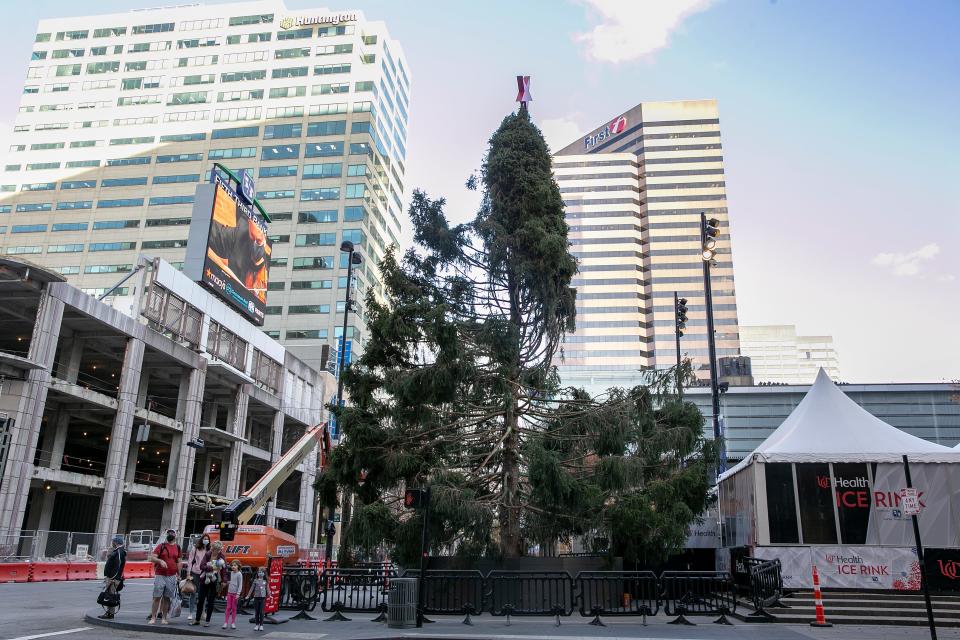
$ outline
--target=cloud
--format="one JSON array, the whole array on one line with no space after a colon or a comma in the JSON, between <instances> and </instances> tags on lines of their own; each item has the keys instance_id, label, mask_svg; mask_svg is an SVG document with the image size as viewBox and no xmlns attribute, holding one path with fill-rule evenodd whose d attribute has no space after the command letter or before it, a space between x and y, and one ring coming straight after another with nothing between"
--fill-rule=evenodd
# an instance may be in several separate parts
<instances>
[{"instance_id":1,"label":"cloud","mask_svg":"<svg viewBox=\"0 0 960 640\"><path fill-rule=\"evenodd\" d=\"M667 46L670 36L686 18L709 8L716 0L580 0L599 14L601 21L591 31L574 35L575 41L584 45L586 57L596 61L618 63L638 59Z\"/></svg>"},{"instance_id":2,"label":"cloud","mask_svg":"<svg viewBox=\"0 0 960 640\"><path fill-rule=\"evenodd\" d=\"M547 143L552 151L556 151L568 145L579 138L582 133L584 133L584 129L571 117L561 117L553 119L546 119L540 122L539 126Z\"/></svg>"},{"instance_id":3,"label":"cloud","mask_svg":"<svg viewBox=\"0 0 960 640\"><path fill-rule=\"evenodd\" d=\"M937 243L929 243L916 250L904 253L898 252L877 254L872 260L873 265L883 267L890 267L893 274L899 276L915 276L921 273L924 264L934 259L942 251Z\"/></svg>"}]
</instances>

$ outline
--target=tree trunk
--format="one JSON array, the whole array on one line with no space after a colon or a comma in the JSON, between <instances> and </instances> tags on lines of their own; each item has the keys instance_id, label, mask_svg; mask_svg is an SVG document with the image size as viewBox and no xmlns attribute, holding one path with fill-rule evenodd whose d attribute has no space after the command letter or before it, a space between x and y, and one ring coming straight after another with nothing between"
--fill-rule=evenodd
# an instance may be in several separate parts
<instances>
[{"instance_id":1,"label":"tree trunk","mask_svg":"<svg viewBox=\"0 0 960 640\"><path fill-rule=\"evenodd\" d=\"M524 555L520 529L519 455L518 449L519 445L518 431L519 386L521 367L518 347L516 359L510 375L510 388L504 415L504 429L506 433L503 443L503 499L500 518L500 549L503 558L512 558ZM507 279L510 309L510 321L514 328L514 335L519 339L522 334L517 292L513 272L508 272Z\"/></svg>"},{"instance_id":2,"label":"tree trunk","mask_svg":"<svg viewBox=\"0 0 960 640\"><path fill-rule=\"evenodd\" d=\"M516 391L512 391L504 418L504 429L508 432L503 441L503 497L500 509L500 548L502 557L507 558L520 557L522 553L520 526L518 443L517 430L518 418L516 413L517 403Z\"/></svg>"}]
</instances>

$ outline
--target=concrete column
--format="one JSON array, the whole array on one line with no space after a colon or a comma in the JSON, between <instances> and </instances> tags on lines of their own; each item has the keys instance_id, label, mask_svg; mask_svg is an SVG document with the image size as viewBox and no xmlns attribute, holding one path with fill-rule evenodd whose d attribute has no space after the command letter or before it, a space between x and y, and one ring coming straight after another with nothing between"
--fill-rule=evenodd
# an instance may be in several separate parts
<instances>
[{"instance_id":1,"label":"concrete column","mask_svg":"<svg viewBox=\"0 0 960 640\"><path fill-rule=\"evenodd\" d=\"M133 433L135 404L140 386L144 349L144 342L132 337L127 342L120 378L117 409L111 433L110 444L104 476L104 489L99 511L97 529L99 548L108 548L109 539L117 531L131 441Z\"/></svg>"},{"instance_id":2,"label":"concrete column","mask_svg":"<svg viewBox=\"0 0 960 640\"><path fill-rule=\"evenodd\" d=\"M41 366L28 372L18 406L19 424L13 425L0 491L0 533L15 534L19 532L24 516L33 470L33 463L63 316L64 303L45 292L41 297L28 355L29 359Z\"/></svg>"},{"instance_id":3,"label":"concrete column","mask_svg":"<svg viewBox=\"0 0 960 640\"><path fill-rule=\"evenodd\" d=\"M141 444L131 437L131 440L128 452L124 476L125 482L135 482L135 474L138 460L139 448ZM132 429L136 429L135 425Z\"/></svg>"},{"instance_id":4,"label":"concrete column","mask_svg":"<svg viewBox=\"0 0 960 640\"><path fill-rule=\"evenodd\" d=\"M313 484L314 475L310 466L309 459L304 465L305 469L301 476L299 510L301 516L296 528L296 537L298 545L302 547L308 546L312 546L313 523L315 517L315 504Z\"/></svg>"},{"instance_id":5,"label":"concrete column","mask_svg":"<svg viewBox=\"0 0 960 640\"><path fill-rule=\"evenodd\" d=\"M63 355L63 360L58 366L56 372L56 377L67 382L75 384L77 381L85 343L85 339L79 338L75 338L71 341L69 349Z\"/></svg>"},{"instance_id":6,"label":"concrete column","mask_svg":"<svg viewBox=\"0 0 960 640\"><path fill-rule=\"evenodd\" d=\"M63 455L67 438L70 417L68 412L60 411L53 422L54 430L50 450L50 467L53 469L61 469L63 459Z\"/></svg>"},{"instance_id":7,"label":"concrete column","mask_svg":"<svg viewBox=\"0 0 960 640\"><path fill-rule=\"evenodd\" d=\"M53 489L49 490L42 490L42 499L40 505L40 515L36 530L45 531L49 531L53 513L56 494L56 490Z\"/></svg>"},{"instance_id":8,"label":"concrete column","mask_svg":"<svg viewBox=\"0 0 960 640\"><path fill-rule=\"evenodd\" d=\"M221 493L229 498L234 499L238 497L240 492L240 470L242 459L242 452L243 446L241 442L234 442L229 449L228 460L224 460L226 468L221 472L226 474L221 485ZM226 426L229 433L242 438L244 434L244 429L247 419L247 413L249 402L249 397L244 386L240 385L235 395L235 401L229 413L230 419Z\"/></svg>"},{"instance_id":9,"label":"concrete column","mask_svg":"<svg viewBox=\"0 0 960 640\"><path fill-rule=\"evenodd\" d=\"M276 463L281 456L284 418L284 414L281 409L275 413L271 429L272 440L271 453L271 465ZM271 500L267 505L266 510L266 521L268 526L276 526L275 501Z\"/></svg>"},{"instance_id":10,"label":"concrete column","mask_svg":"<svg viewBox=\"0 0 960 640\"><path fill-rule=\"evenodd\" d=\"M186 377L187 383L181 385L178 401L178 420L184 425L180 448L176 450L171 449L171 463L175 463L175 468L171 467L170 473L173 483L170 487L175 493L174 501L170 517L170 525L180 530L184 529L191 490L191 486L196 456L196 450L185 445L199 435L200 422L206 371L202 369L192 369Z\"/></svg>"}]
</instances>

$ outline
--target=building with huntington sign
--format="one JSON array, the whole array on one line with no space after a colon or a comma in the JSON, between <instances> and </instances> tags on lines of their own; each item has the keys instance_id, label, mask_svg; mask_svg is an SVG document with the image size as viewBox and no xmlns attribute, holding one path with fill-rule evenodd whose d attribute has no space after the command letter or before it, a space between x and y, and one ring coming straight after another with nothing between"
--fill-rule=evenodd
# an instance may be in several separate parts
<instances>
[{"instance_id":1,"label":"building with huntington sign","mask_svg":"<svg viewBox=\"0 0 960 640\"><path fill-rule=\"evenodd\" d=\"M196 4L39 21L32 50L10 65L26 71L7 161L0 176L0 214L12 213L1 222L0 254L23 257L57 271L72 284L95 296L103 293L131 271L142 253L182 267L196 184L208 182L214 161L237 174L246 169L256 182L257 198L270 218L266 231L271 243L269 294L263 305L263 330L317 369L322 366L323 345L336 346L343 322L348 267L338 248L345 239L355 244L364 261L354 272L355 300L363 301L367 289L382 290L377 265L389 245L399 241L405 171L411 73L401 47L382 22L368 20L361 12L287 8L281 1ZM362 311L350 315L347 337L362 349L364 323ZM125 283L113 296L132 294L132 283Z\"/></svg>"},{"instance_id":2,"label":"building with huntington sign","mask_svg":"<svg viewBox=\"0 0 960 640\"><path fill-rule=\"evenodd\" d=\"M720 237L712 280L718 358L740 355L735 290L718 109L714 99L668 102L644 102L611 118L554 153L555 175L565 202L572 250L581 263L577 280L577 331L566 339L561 374L566 382L582 384L598 373L615 379L618 384L629 384L629 380L616 380L618 372L626 379L646 368L665 368L675 364L673 292L688 299L689 319L681 347L706 377L708 367L704 294L700 248L700 212L720 221Z\"/></svg>"}]
</instances>

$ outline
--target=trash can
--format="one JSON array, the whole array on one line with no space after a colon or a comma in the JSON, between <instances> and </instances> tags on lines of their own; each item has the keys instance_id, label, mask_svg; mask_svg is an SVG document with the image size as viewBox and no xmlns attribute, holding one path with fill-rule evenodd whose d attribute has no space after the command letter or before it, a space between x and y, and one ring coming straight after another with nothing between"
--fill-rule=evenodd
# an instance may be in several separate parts
<instances>
[{"instance_id":1,"label":"trash can","mask_svg":"<svg viewBox=\"0 0 960 640\"><path fill-rule=\"evenodd\" d=\"M417 578L395 578L391 581L388 596L388 627L393 628L410 628L416 626L417 612Z\"/></svg>"}]
</instances>

